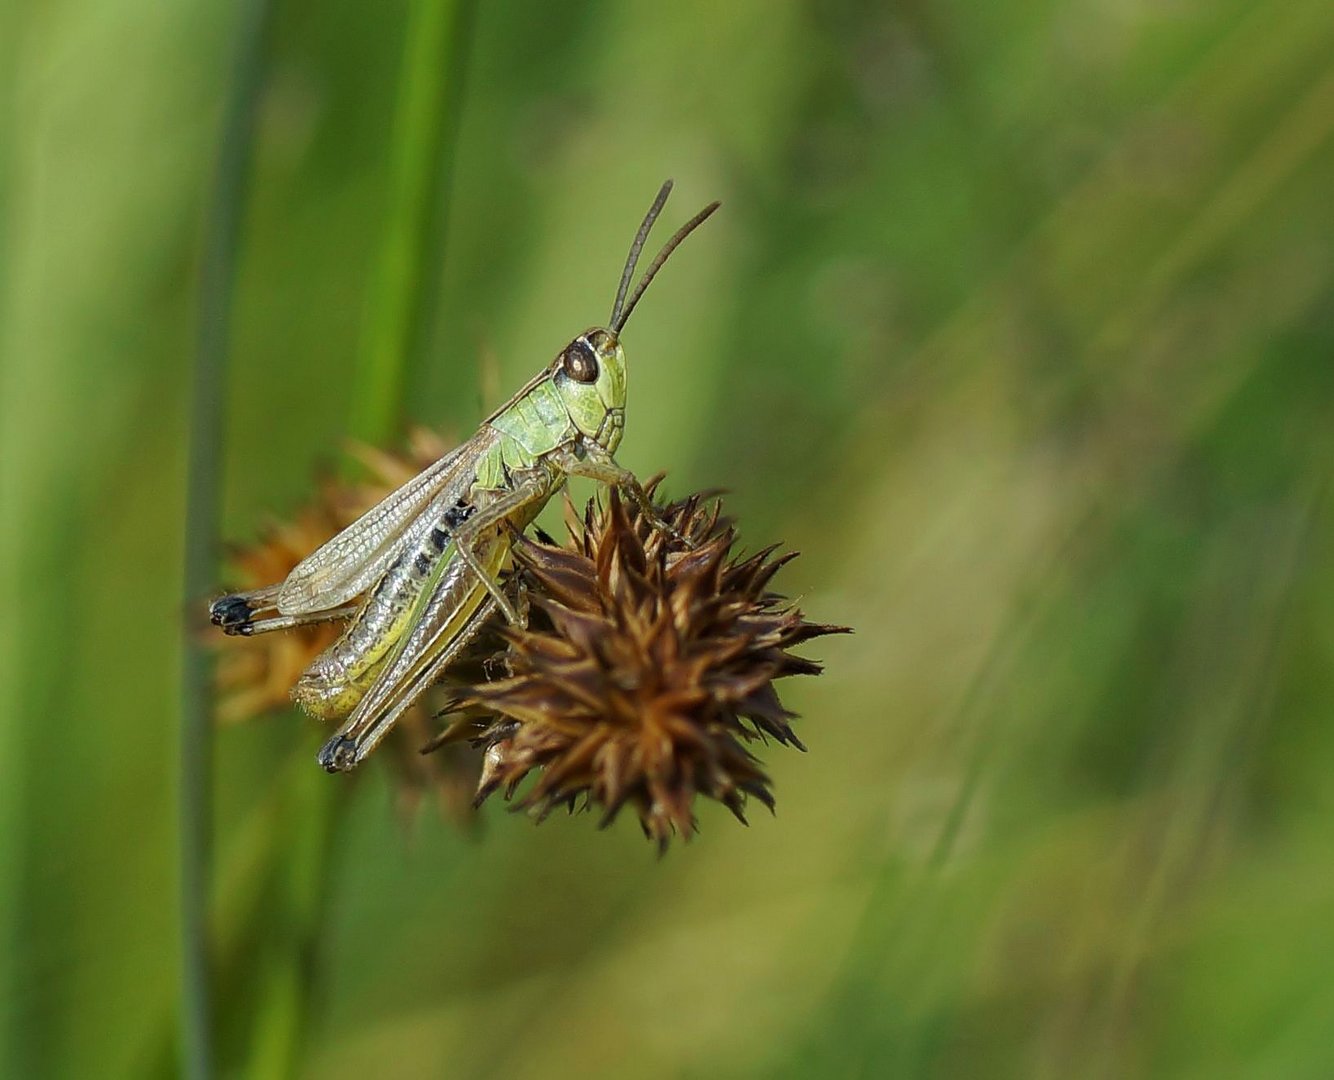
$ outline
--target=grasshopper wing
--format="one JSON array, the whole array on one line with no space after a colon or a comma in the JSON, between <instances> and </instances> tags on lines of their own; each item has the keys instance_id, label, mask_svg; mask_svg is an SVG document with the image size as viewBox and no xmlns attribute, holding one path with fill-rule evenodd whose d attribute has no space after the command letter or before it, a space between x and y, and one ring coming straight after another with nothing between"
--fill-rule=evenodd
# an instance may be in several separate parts
<instances>
[{"instance_id":1,"label":"grasshopper wing","mask_svg":"<svg viewBox=\"0 0 1334 1080\"><path fill-rule=\"evenodd\" d=\"M496 436L490 428L484 428L472 438L418 474L308 556L291 571L277 592L276 607L283 615L298 615L335 608L364 592L381 577L406 546L420 540L433 525L432 518L423 512L435 500L447 504L466 495L473 481L476 462Z\"/></svg>"}]
</instances>

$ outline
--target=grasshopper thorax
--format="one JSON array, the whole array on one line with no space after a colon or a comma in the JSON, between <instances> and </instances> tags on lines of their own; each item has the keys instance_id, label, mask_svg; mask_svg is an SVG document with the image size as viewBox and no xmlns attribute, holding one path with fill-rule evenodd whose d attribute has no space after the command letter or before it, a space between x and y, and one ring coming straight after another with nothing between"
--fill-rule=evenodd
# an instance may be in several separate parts
<instances>
[{"instance_id":1,"label":"grasshopper thorax","mask_svg":"<svg viewBox=\"0 0 1334 1080\"><path fill-rule=\"evenodd\" d=\"M568 344L552 363L551 378L573 423L580 433L610 452L615 452L623 430L626 395L626 369L624 352L617 335L610 329L595 326L581 334Z\"/></svg>"}]
</instances>

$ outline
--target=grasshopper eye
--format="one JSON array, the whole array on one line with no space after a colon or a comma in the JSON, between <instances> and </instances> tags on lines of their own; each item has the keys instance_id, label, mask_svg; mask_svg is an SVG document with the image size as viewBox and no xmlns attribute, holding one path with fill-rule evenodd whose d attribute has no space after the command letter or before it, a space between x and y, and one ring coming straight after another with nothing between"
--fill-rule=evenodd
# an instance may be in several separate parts
<instances>
[{"instance_id":1,"label":"grasshopper eye","mask_svg":"<svg viewBox=\"0 0 1334 1080\"><path fill-rule=\"evenodd\" d=\"M562 355L562 367L567 376L579 383L592 383L598 378L598 362L591 349L581 340L576 340L570 344Z\"/></svg>"}]
</instances>

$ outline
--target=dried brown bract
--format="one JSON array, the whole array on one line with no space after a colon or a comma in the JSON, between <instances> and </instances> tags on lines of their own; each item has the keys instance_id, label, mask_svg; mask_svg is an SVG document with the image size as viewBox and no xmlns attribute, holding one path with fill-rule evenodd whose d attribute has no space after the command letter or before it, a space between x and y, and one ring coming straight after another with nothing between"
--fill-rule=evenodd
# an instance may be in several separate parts
<instances>
[{"instance_id":1,"label":"dried brown bract","mask_svg":"<svg viewBox=\"0 0 1334 1080\"><path fill-rule=\"evenodd\" d=\"M604 503L590 502L582 519L567 512L568 542L519 540L513 555L531 607L528 629L504 629L506 677L464 688L453 703L462 712L430 748L467 739L485 751L478 803L498 789L510 800L530 773L536 777L515 803L541 819L557 807L598 807L606 824L627 804L633 807L647 836L664 849L675 832L688 838L697 827L693 807L696 794L720 801L742 822L748 797L773 808L770 780L746 745L770 739L803 750L773 684L782 677L821 672L821 665L789 651L806 640L848 629L808 622L792 603L768 588L773 576L796 553L778 554L773 546L744 558L732 554L737 534L715 499L696 494L657 509L684 542L650 526L641 512L612 492Z\"/></svg>"}]
</instances>

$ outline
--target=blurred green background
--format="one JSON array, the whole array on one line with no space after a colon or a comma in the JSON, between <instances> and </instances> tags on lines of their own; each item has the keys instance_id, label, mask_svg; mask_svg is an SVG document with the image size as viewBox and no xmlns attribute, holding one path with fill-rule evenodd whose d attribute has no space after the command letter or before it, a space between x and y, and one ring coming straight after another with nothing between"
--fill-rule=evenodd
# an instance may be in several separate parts
<instances>
[{"instance_id":1,"label":"blurred green background","mask_svg":"<svg viewBox=\"0 0 1334 1080\"><path fill-rule=\"evenodd\" d=\"M659 862L630 819L601 834L587 816L533 825L490 804L472 834L430 812L405 832L383 766L345 782L315 769L319 725L288 713L219 731L214 748L215 1065L226 1076L1328 1077L1334 1074L1334 725L1334 512L1334 11L1325 0L1024 0L1002 5L751 0L714 4L22 0L0 7L0 776L0 1072L7 1076L173 1076L181 1067L181 629L198 598L182 585L188 489L203 526L219 484L221 536L240 541L299 504L349 433L394 443L409 418L460 435L610 305L627 241L662 178L676 177L670 227L714 197L725 206L662 274L626 333L632 386L622 461L643 475L667 468L673 490L725 486L749 547L780 540L804 553L778 580L815 619L853 624L857 636L813 643L828 674L785 687L809 754L768 749L779 809L742 830L718 806L701 807L701 835Z\"/></svg>"}]
</instances>

